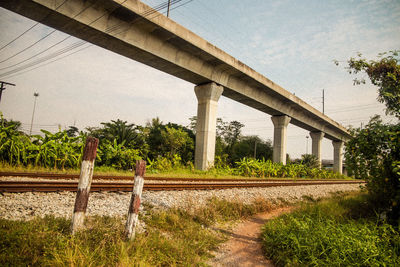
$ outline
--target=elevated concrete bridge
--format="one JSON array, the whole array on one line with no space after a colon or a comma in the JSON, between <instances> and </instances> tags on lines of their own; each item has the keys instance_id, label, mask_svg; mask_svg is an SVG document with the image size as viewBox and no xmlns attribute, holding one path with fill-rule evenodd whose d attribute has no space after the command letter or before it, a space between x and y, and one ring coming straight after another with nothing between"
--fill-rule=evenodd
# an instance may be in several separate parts
<instances>
[{"instance_id":1,"label":"elevated concrete bridge","mask_svg":"<svg viewBox=\"0 0 400 267\"><path fill-rule=\"evenodd\" d=\"M334 170L341 172L342 153L343 141L351 137L345 128L270 80L182 26L178 24L137 0L12 0L0 0L0 6L61 31L150 66L195 84L195 91L198 101L198 120L196 142L195 165L197 169L206 169L214 163L216 116L218 99L222 95L271 115L274 126L273 161L286 163L286 130L289 122L309 131L312 139L312 153L321 159L321 141L323 137L332 140L334 148Z\"/></svg>"}]
</instances>

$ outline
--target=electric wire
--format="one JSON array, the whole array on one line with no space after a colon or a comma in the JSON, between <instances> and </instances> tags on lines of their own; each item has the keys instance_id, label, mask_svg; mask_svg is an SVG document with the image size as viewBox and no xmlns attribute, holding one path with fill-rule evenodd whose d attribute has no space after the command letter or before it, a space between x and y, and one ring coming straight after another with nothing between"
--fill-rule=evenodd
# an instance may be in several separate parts
<instances>
[{"instance_id":1,"label":"electric wire","mask_svg":"<svg viewBox=\"0 0 400 267\"><path fill-rule=\"evenodd\" d=\"M37 22L34 24L29 28L22 33L6 44L0 48L0 51L14 42L30 31L35 27L41 23L39 22ZM67 2L69 0L65 0L65 1L61 3L58 7L55 8L55 10L57 10ZM47 16L40 21L42 21L46 18L47 18L48 14Z\"/></svg>"},{"instance_id":2,"label":"electric wire","mask_svg":"<svg viewBox=\"0 0 400 267\"><path fill-rule=\"evenodd\" d=\"M19 72L25 70L25 69L41 63L48 60L74 49L82 45L88 43L85 41L81 41L71 45L66 49L62 49L55 52L49 56L39 59L36 61L25 65L19 68L10 71L5 73L0 74L0 77L5 77L10 75L13 77L18 75L11 75ZM166 7L165 3L160 5L159 5L154 9L148 10L142 13L148 16L155 13L162 9ZM118 28L122 24L118 24L111 27L105 30L106 33L109 33L113 31ZM101 18L105 16L109 12L107 12L96 19L89 24L90 25L97 21ZM68 37L61 41L51 46L51 48L61 43L72 36L68 36ZM43 53L49 49L49 48L35 55L28 58L31 59L38 55ZM175 4L180 2L183 0L173 0L170 4ZM181 6L190 2L194 0L191 0L187 2L180 5ZM78 15L88 8L88 7L81 11ZM120 6L127 1L126 0L120 4ZM169 10L177 9L175 7ZM84 48L79 50L80 51L89 47ZM57 61L59 60L55 60L50 63ZM35 67L30 70L36 69ZM25 63L28 60L24 60ZM18 63L13 65L19 65ZM68 55L76 54L74 53ZM22 73L29 72L26 71ZM141 19L145 17L141 17ZM133 22L137 22L136 20ZM48 64L44 64L43 66ZM64 58L66 57L61 57Z\"/></svg>"},{"instance_id":3,"label":"electric wire","mask_svg":"<svg viewBox=\"0 0 400 267\"><path fill-rule=\"evenodd\" d=\"M27 47L26 47L18 52L12 55L5 59L0 61L0 63L6 62L7 61L12 58L13 58L18 55L29 49L34 46L38 43L42 41L51 35L55 32L57 31L55 30L54 30L50 32L43 37L38 40ZM21 35L19 36L22 36L29 31L35 27L39 22L32 27L26 31ZM66 3L69 0L65 0L62 4L58 6L56 10ZM44 20L47 16L43 19L41 20Z\"/></svg>"}]
</instances>

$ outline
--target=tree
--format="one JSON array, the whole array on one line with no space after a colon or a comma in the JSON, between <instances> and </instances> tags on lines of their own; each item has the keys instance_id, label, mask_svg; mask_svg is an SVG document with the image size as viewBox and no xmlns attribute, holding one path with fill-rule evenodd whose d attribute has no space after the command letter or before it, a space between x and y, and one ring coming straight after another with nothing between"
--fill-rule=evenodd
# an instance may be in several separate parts
<instances>
[{"instance_id":1,"label":"tree","mask_svg":"<svg viewBox=\"0 0 400 267\"><path fill-rule=\"evenodd\" d=\"M232 121L228 123L230 124L226 124L221 133L224 139L224 140L228 145L228 146L230 150L237 141L238 141L241 134L241 128L245 127L244 126L244 124L243 124L238 121Z\"/></svg>"},{"instance_id":2,"label":"tree","mask_svg":"<svg viewBox=\"0 0 400 267\"><path fill-rule=\"evenodd\" d=\"M232 162L236 162L245 157L250 158L255 156L256 159L263 159L268 160L272 159L272 146L270 141L266 141L261 140L258 136L243 136L239 138L238 142L235 143L233 147L231 156Z\"/></svg>"},{"instance_id":3,"label":"tree","mask_svg":"<svg viewBox=\"0 0 400 267\"><path fill-rule=\"evenodd\" d=\"M103 127L101 130L101 134L100 139L104 138L111 142L116 138L117 144L121 144L124 142L125 146L129 148L139 148L145 143L143 135L141 135L139 126L135 126L135 124L129 124L125 121L119 120L111 120L111 122L102 122Z\"/></svg>"},{"instance_id":4,"label":"tree","mask_svg":"<svg viewBox=\"0 0 400 267\"><path fill-rule=\"evenodd\" d=\"M366 186L372 199L377 206L385 211L388 215L390 222L398 226L400 225L400 123L390 124L383 123L380 117L376 114L364 128L349 129L353 137L346 144L346 150L345 155L350 175L366 180ZM376 61L368 61L359 54L357 59L351 58L348 62L348 70L350 74L353 73L365 72L373 84L377 86L379 94L378 100L386 105L387 114L395 115L400 120L400 69L399 65L398 52L394 52L384 53L379 55L380 60ZM366 81L355 78L355 84L359 84Z\"/></svg>"},{"instance_id":5,"label":"tree","mask_svg":"<svg viewBox=\"0 0 400 267\"><path fill-rule=\"evenodd\" d=\"M184 162L187 162L193 160L194 150L194 144L195 136L194 132L190 129L186 127L173 123L169 123L166 125L163 124L161 120L157 117L158 118L153 118L151 122L147 123L144 131L146 132L146 141L150 148L149 155L149 159L155 159L160 156L165 156L172 157L177 152Z\"/></svg>"},{"instance_id":6,"label":"tree","mask_svg":"<svg viewBox=\"0 0 400 267\"><path fill-rule=\"evenodd\" d=\"M77 127L73 126L69 126L69 127L66 131L67 135L70 137L75 137L79 135L79 129Z\"/></svg>"},{"instance_id":7,"label":"tree","mask_svg":"<svg viewBox=\"0 0 400 267\"><path fill-rule=\"evenodd\" d=\"M169 127L167 126L164 131L163 130L161 134L164 141L164 143L166 147L169 151L169 156L172 158L178 152L182 151L187 142L194 144L192 140L189 136L187 132L180 128L175 128Z\"/></svg>"},{"instance_id":8,"label":"tree","mask_svg":"<svg viewBox=\"0 0 400 267\"><path fill-rule=\"evenodd\" d=\"M21 132L22 134L21 127L21 123L20 121L16 121L11 119L8 120L4 118L2 113L0 110L0 116L1 124L0 126L3 127L7 127L11 126L11 129L15 131Z\"/></svg>"},{"instance_id":9,"label":"tree","mask_svg":"<svg viewBox=\"0 0 400 267\"><path fill-rule=\"evenodd\" d=\"M296 160L293 162L297 163L302 164L310 168L320 168L320 164L318 159L317 156L310 154L305 154L301 155L301 160Z\"/></svg>"},{"instance_id":10,"label":"tree","mask_svg":"<svg viewBox=\"0 0 400 267\"><path fill-rule=\"evenodd\" d=\"M165 152L163 149L163 140L161 132L165 130L165 125L163 125L162 121L157 117L158 118L153 118L152 121L147 123L146 126L146 142L149 146L149 152L148 156L152 159L156 159L158 156L162 156Z\"/></svg>"}]
</instances>

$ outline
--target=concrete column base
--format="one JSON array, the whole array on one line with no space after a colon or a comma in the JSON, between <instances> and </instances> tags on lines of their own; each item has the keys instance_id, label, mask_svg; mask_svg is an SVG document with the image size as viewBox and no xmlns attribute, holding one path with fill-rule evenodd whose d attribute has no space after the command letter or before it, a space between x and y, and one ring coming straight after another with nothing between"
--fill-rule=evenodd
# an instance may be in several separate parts
<instances>
[{"instance_id":1,"label":"concrete column base","mask_svg":"<svg viewBox=\"0 0 400 267\"><path fill-rule=\"evenodd\" d=\"M342 164L343 158L342 151L343 145L343 141L332 141L332 143L334 147L334 154L333 167L333 171L342 174L343 167Z\"/></svg>"},{"instance_id":2,"label":"concrete column base","mask_svg":"<svg viewBox=\"0 0 400 267\"><path fill-rule=\"evenodd\" d=\"M312 141L312 155L316 156L318 160L319 164L319 168L321 168L321 142L324 136L324 133L322 132L310 132L310 134Z\"/></svg>"},{"instance_id":3,"label":"concrete column base","mask_svg":"<svg viewBox=\"0 0 400 267\"><path fill-rule=\"evenodd\" d=\"M271 118L274 125L274 129L273 150L273 162L286 164L286 143L287 131L287 127L291 119L291 118L285 115L281 115L283 116L272 116Z\"/></svg>"},{"instance_id":4,"label":"concrete column base","mask_svg":"<svg viewBox=\"0 0 400 267\"><path fill-rule=\"evenodd\" d=\"M195 87L195 91L198 102L196 134L195 161L195 168L199 170L206 170L210 168L214 165L216 135L216 117L218 101L223 91L223 87L218 85L215 83L210 83L208 84L200 85Z\"/></svg>"}]
</instances>

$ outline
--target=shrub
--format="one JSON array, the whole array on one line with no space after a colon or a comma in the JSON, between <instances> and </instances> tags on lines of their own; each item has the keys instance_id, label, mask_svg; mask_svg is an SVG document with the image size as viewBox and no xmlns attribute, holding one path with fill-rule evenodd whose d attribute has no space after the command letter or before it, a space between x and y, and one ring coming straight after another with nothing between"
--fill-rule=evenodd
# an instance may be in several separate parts
<instances>
[{"instance_id":1,"label":"shrub","mask_svg":"<svg viewBox=\"0 0 400 267\"><path fill-rule=\"evenodd\" d=\"M367 182L366 186L375 202L377 206L388 212L391 221L395 224L399 224L400 211L399 207L400 203L400 124L391 125L383 123L379 116L374 116L363 130L360 128L351 130L353 138L347 142L347 147L345 155L350 174L360 179L365 179Z\"/></svg>"},{"instance_id":2,"label":"shrub","mask_svg":"<svg viewBox=\"0 0 400 267\"><path fill-rule=\"evenodd\" d=\"M267 258L272 258L277 266L398 266L400 262L400 235L389 224L379 221L374 213L373 206L367 202L367 196L363 195L349 198L340 196L331 201L325 201L315 204L308 204L299 210L271 221L266 224L263 229L263 241Z\"/></svg>"}]
</instances>

